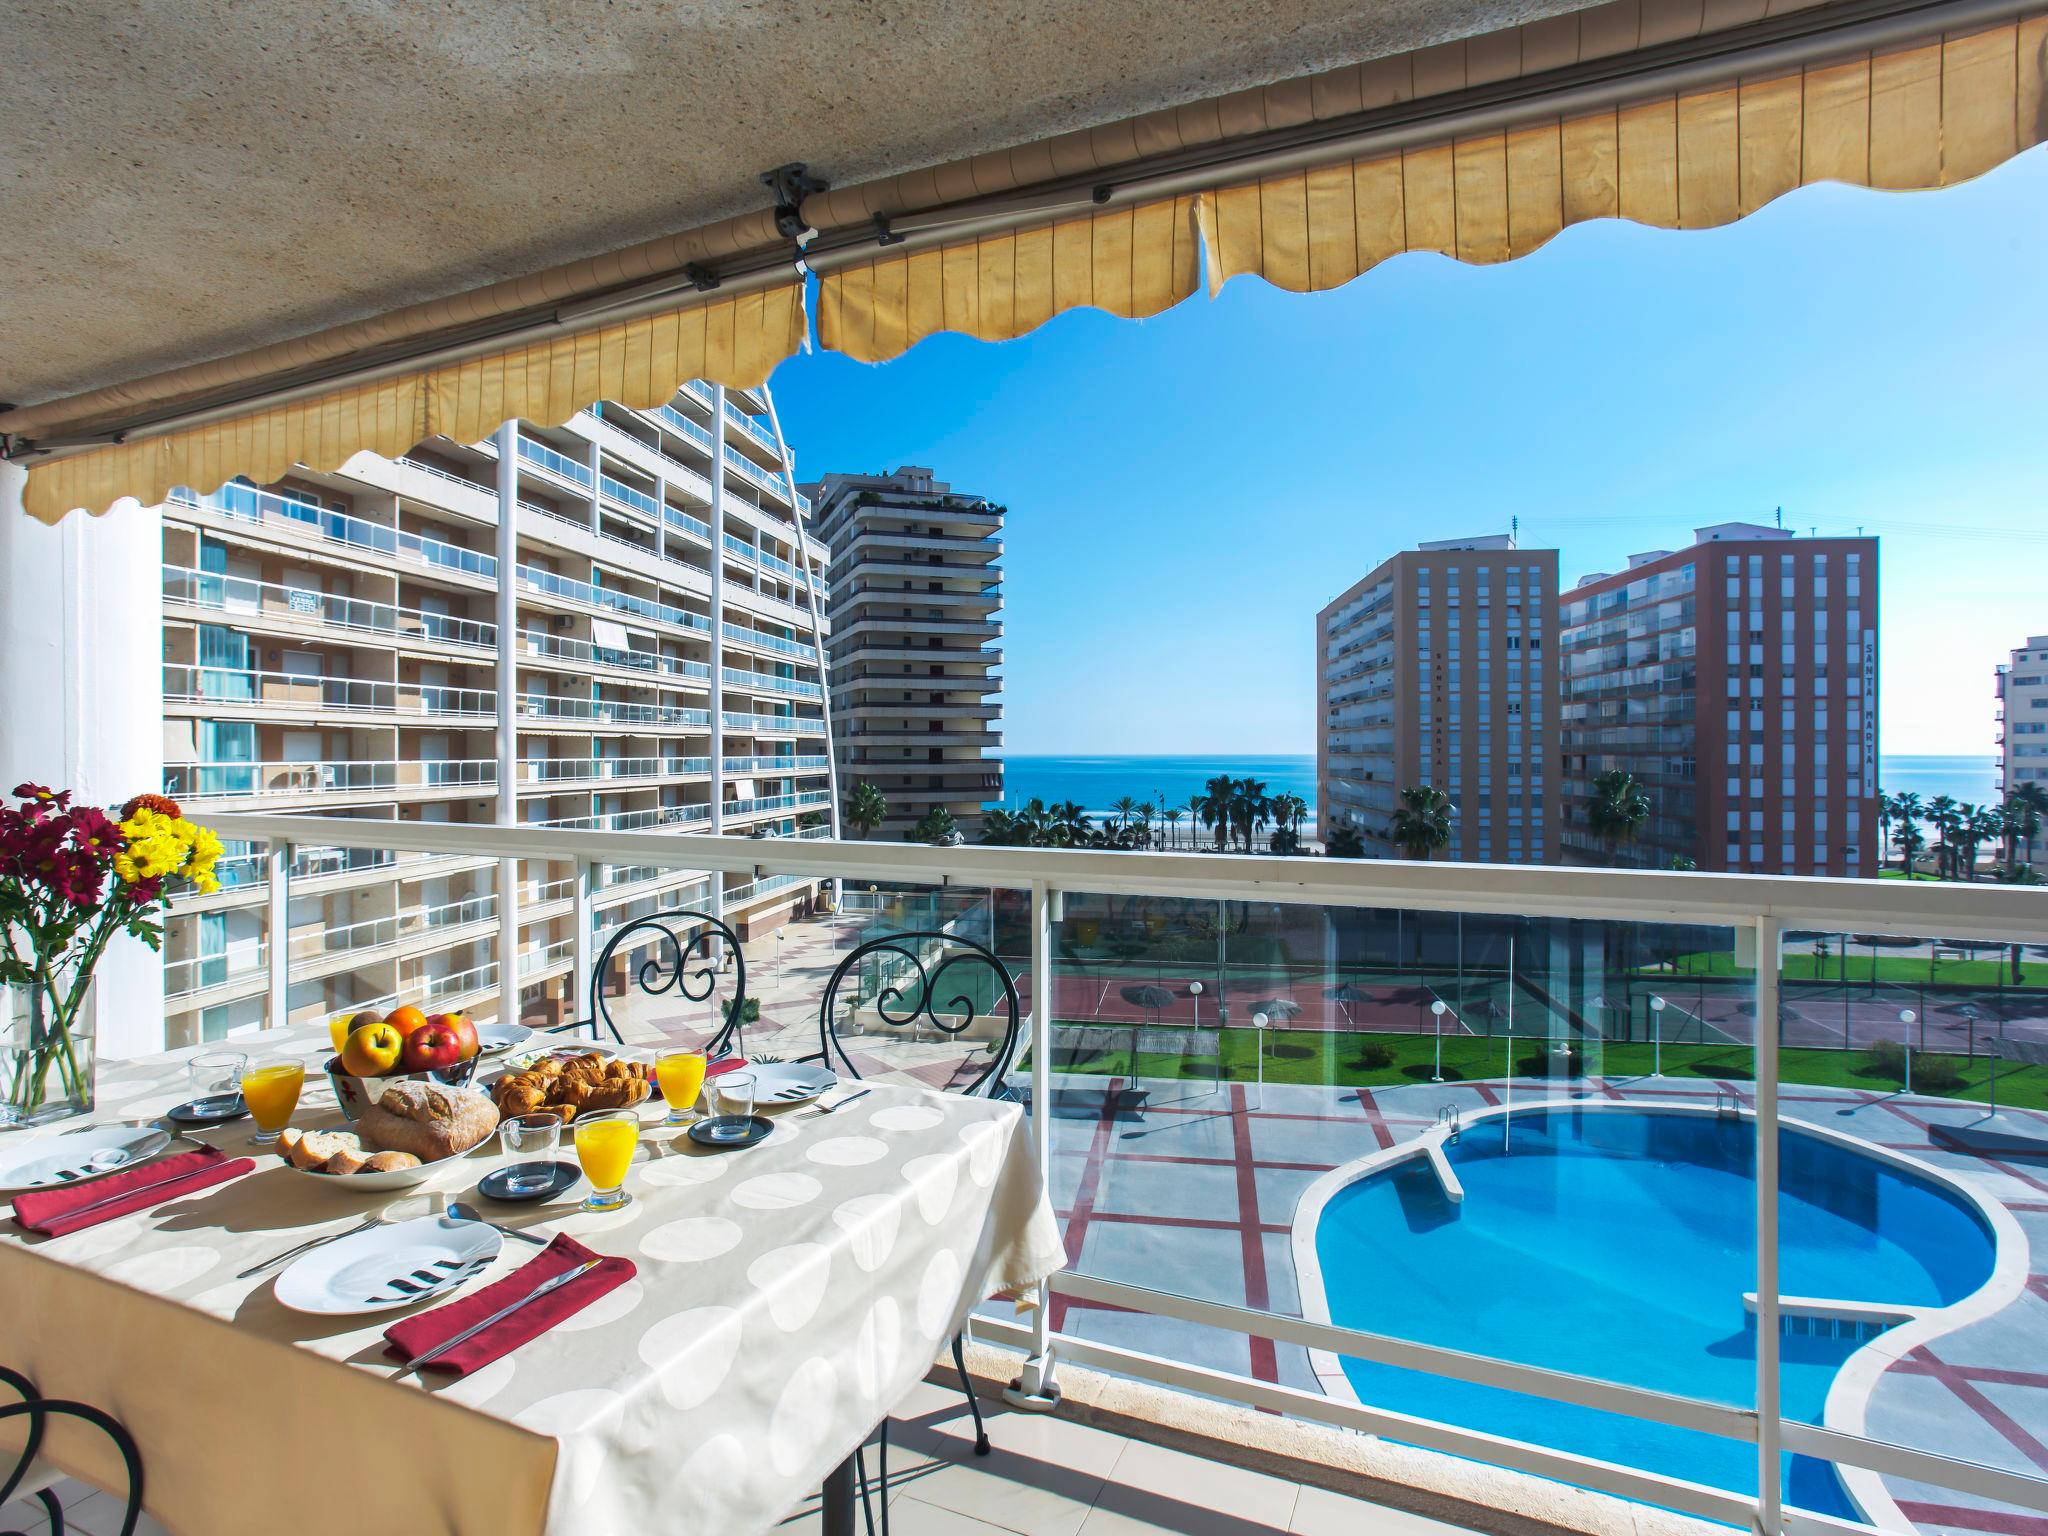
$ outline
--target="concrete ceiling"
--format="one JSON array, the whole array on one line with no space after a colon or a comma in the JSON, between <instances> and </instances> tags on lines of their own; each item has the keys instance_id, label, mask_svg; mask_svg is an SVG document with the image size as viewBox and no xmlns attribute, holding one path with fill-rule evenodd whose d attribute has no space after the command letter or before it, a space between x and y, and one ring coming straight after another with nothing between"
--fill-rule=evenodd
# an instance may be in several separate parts
<instances>
[{"instance_id":1,"label":"concrete ceiling","mask_svg":"<svg viewBox=\"0 0 2048 1536\"><path fill-rule=\"evenodd\" d=\"M563 4L532 0L23 0L11 9L0 130L8 203L0 245L0 400L22 405L274 341L764 206L758 171L797 159L842 185L1577 8L1584 0L691 0Z\"/></svg>"}]
</instances>

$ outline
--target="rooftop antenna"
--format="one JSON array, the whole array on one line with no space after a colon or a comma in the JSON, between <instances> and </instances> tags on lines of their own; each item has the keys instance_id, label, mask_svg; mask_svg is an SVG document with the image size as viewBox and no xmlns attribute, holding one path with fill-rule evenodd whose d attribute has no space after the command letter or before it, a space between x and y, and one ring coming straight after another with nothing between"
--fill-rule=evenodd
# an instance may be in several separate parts
<instances>
[{"instance_id":1,"label":"rooftop antenna","mask_svg":"<svg viewBox=\"0 0 2048 1536\"><path fill-rule=\"evenodd\" d=\"M1511 518L1511 541L1518 545L1519 525L1519 516L1514 514Z\"/></svg>"},{"instance_id":2,"label":"rooftop antenna","mask_svg":"<svg viewBox=\"0 0 2048 1536\"><path fill-rule=\"evenodd\" d=\"M1783 527L1783 510L1781 505L1775 509L1776 525L1778 529L1782 531Z\"/></svg>"}]
</instances>

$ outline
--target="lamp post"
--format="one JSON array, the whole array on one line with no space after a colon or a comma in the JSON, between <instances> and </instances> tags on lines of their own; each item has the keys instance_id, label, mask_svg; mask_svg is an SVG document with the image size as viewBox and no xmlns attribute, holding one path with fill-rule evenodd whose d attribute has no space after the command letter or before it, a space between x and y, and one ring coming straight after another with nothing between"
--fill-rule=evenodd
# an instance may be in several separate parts
<instances>
[{"instance_id":1,"label":"lamp post","mask_svg":"<svg viewBox=\"0 0 2048 1536\"><path fill-rule=\"evenodd\" d=\"M1252 1019L1255 1029L1255 1049L1257 1065L1258 1108L1263 1111L1263 1034L1269 1022L1268 1014L1262 1012L1253 1013Z\"/></svg>"},{"instance_id":2,"label":"lamp post","mask_svg":"<svg viewBox=\"0 0 2048 1536\"><path fill-rule=\"evenodd\" d=\"M1912 1046L1911 1029L1918 1019L1913 1009L1905 1009L1900 1012L1899 1017L1902 1027L1903 1076L1902 1093L1911 1094L1911 1068Z\"/></svg>"},{"instance_id":3,"label":"lamp post","mask_svg":"<svg viewBox=\"0 0 2048 1536\"><path fill-rule=\"evenodd\" d=\"M1441 1057L1442 1021L1446 1011L1446 1005L1440 998L1432 1001L1431 1010L1434 1019L1435 1033L1434 1060L1432 1081L1440 1083L1444 1080L1441 1071Z\"/></svg>"},{"instance_id":4,"label":"lamp post","mask_svg":"<svg viewBox=\"0 0 2048 1536\"><path fill-rule=\"evenodd\" d=\"M1666 999L1654 994L1650 1000L1653 1025L1653 1078L1661 1078L1661 1016L1666 1006Z\"/></svg>"},{"instance_id":5,"label":"lamp post","mask_svg":"<svg viewBox=\"0 0 2048 1536\"><path fill-rule=\"evenodd\" d=\"M1189 989L1193 1005L1193 1027L1198 1030L1200 1026L1199 1021L1199 1000L1203 990L1203 984L1198 980L1189 982Z\"/></svg>"}]
</instances>

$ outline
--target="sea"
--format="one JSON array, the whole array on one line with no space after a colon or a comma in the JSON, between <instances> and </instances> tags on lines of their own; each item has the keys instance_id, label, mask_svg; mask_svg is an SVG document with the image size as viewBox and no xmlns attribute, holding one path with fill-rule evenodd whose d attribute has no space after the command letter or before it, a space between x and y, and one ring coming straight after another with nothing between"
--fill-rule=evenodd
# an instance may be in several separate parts
<instances>
[{"instance_id":1,"label":"sea","mask_svg":"<svg viewBox=\"0 0 2048 1536\"><path fill-rule=\"evenodd\" d=\"M1009 755L1005 760L1005 805L1013 809L1036 797L1050 804L1071 799L1093 812L1105 812L1122 796L1183 806L1216 774L1263 780L1269 796L1291 791L1315 807L1315 756L1301 754L1253 756L1167 755ZM1944 793L1959 801L1986 803L1997 801L1997 759L1993 756L1898 755L1880 758L1880 785L1888 793L1918 792L1925 803Z\"/></svg>"}]
</instances>

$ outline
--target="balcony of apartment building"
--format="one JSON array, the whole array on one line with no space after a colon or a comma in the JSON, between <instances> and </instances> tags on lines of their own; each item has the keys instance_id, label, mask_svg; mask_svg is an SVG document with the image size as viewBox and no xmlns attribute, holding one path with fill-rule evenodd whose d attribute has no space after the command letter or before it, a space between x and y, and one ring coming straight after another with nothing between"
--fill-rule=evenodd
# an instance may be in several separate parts
<instances>
[{"instance_id":1,"label":"balcony of apartment building","mask_svg":"<svg viewBox=\"0 0 2048 1536\"><path fill-rule=\"evenodd\" d=\"M393 787L355 819L216 814L234 849L161 975L173 1005L100 1010L109 1029L169 1015L162 1045L234 1033L318 1061L317 1011L396 997L516 1020L539 989L581 1014L600 994L591 951L622 920L682 903L748 918L821 881L846 884L855 909L791 965L744 933L763 1012L755 1055L810 1048L837 939L918 911L946 942L983 935L1017 1029L980 1116L1014 1134L1015 1204L1057 1235L1020 1281L1032 1305L986 1304L972 1263L916 1246L973 1239L988 1162L957 1136L925 1055L872 1066L874 1102L783 1126L745 1165L644 1158L628 1173L641 1216L573 1221L578 1238L638 1254L638 1287L457 1384L418 1392L339 1337L231 1288L224 1257L282 1250L274 1169L6 1259L9 1280L50 1293L0 1313L9 1354L132 1422L170 1530L360 1527L362 1501L304 1498L367 1421L457 1425L503 1454L380 1457L372 1483L386 1506L519 1533L659 1528L679 1485L706 1522L747 1536L811 1500L829 1536L855 1529L852 1450L893 1414L899 1454L880 1500L912 1529L1374 1531L1435 1516L1481 1529L2032 1532L2048 1507L2028 1242L2040 1181L1969 1136L2042 1126L2032 1104L1986 1114L1981 1046L2038 1041L2042 1023L2016 986L1909 987L1813 975L1806 948L2048 945L2039 893L1974 885L810 840L793 812L825 743L813 700L757 678L718 717L733 819L645 778L538 781L539 827L463 823ZM1238 270L1285 290L1333 287L1369 261L1351 192L1398 185L1413 241L1506 260L1586 213L1677 224L1733 217L1817 176L1907 186L1972 179L2040 136L2041 18L2026 8L1909 1L1782 8L1612 7L1509 26L1418 12L1360 42L1232 36L1202 7L1109 9L1152 69L1157 107L1203 134L1052 118L1040 144L1005 143L946 114L1018 51L1014 27L954 26L944 58L875 48L852 18L805 14L810 55L854 62L965 165L755 203L715 225L759 166L714 154L671 228L637 249L297 335L371 293L418 292L422 248L447 272L505 263L503 251L432 246L413 199L365 199L343 278L277 265L275 232L222 219L203 263L159 263L132 294L62 247L29 250L19 324L67 346L0 417L5 451L35 453L31 506L105 510L145 461L230 469L253 449L333 463L370 399L404 398L474 429L476 383L560 420L548 379L641 396L646 363L759 378L800 343L813 278L827 346L889 356L943 323L989 340L1090 298L1149 313ZM200 722L315 732L307 755L252 741L246 765L367 761L444 731L460 753L485 727L418 703L475 671L384 629L379 607L473 624L497 579L579 655L527 657L553 697L640 708L707 690L635 683L633 650L773 677L817 661L790 593L792 488L760 396L687 385L664 407L514 431L525 500L500 557L484 508L496 448L461 444L174 499L166 521L190 547L123 563L118 523L53 533L143 607L166 569L193 649L161 663L276 686L274 718L238 718L202 678L172 712L195 729ZM420 96L454 120L482 120L519 65L431 71L434 50L337 49L325 63L368 113ZM129 115L89 149L172 171L73 200L136 229L193 195L162 124ZM97 786L161 766L153 733L85 730L107 694L73 686L43 736ZM701 750L712 720L610 730L565 714L543 761ZM961 1373L994 1410L988 1459L915 1381L968 1308ZM1101 103L1134 62L1053 21L1054 97ZM1852 1298L1897 1245L1929 1283L1898 1306L1788 1291L1822 1248ZM759 85L688 57L698 34L647 32L651 78L693 78L715 117ZM873 1294L866 1328L813 1308L786 1221ZM789 140L884 153L859 105L792 92ZM889 510L919 541L992 539L1001 509L934 495ZM278 115L292 163L361 186L346 137ZM31 51L125 99L146 85L47 27ZM269 562L233 575L257 618L216 619L206 533ZM139 380L92 330L198 360L206 375ZM247 1389L154 1388L138 1338ZM52 583L8 593L85 621L79 676L117 636ZM111 1116L155 1108L159 1060L107 1072ZM636 1046L708 1038L664 1000L626 1021ZM691 527L689 461L732 503L724 526ZM877 659L977 668L1001 651L900 645ZM641 193L674 152L627 135L615 147ZM716 635L698 582L718 570L749 583ZM497 184L547 188L576 172L576 134L550 159ZM650 1320L747 1315L747 1350L714 1325L641 1338ZM308 702L305 664L267 658L310 643L343 696ZM50 1435L57 1464L114 1481L113 1460ZM226 662L199 649L201 627L231 630L264 655ZM147 53L228 74L192 33ZM940 784L1000 767L963 759L902 771ZM1960 1060L1958 1090L1909 1077L1929 1055ZM291 349L208 358L205 334ZM596 178L587 229L627 217ZM32 89L15 110L63 114L66 92ZM937 1164L902 1159L937 1114ZM112 392L58 401L66 371ZM1332 52L1341 74L1283 78ZM1622 709L1618 731L1675 729ZM291 1391L309 1367L340 1391Z\"/></svg>"}]
</instances>

